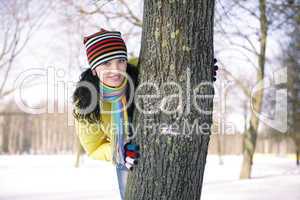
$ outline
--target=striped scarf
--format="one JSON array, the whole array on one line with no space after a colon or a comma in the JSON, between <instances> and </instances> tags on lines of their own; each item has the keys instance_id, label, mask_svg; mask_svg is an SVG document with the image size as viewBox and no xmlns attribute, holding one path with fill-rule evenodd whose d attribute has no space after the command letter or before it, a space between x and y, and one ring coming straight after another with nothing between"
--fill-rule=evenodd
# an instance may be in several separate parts
<instances>
[{"instance_id":1,"label":"striped scarf","mask_svg":"<svg viewBox=\"0 0 300 200\"><path fill-rule=\"evenodd\" d=\"M126 142L128 134L128 118L126 106L127 100L126 101L127 80L125 77L123 82L120 86L116 87L111 87L107 85L100 81L100 100L112 103L111 104L111 119L112 136L111 140L112 144L112 163L115 164L119 163L124 164L124 143Z\"/></svg>"}]
</instances>

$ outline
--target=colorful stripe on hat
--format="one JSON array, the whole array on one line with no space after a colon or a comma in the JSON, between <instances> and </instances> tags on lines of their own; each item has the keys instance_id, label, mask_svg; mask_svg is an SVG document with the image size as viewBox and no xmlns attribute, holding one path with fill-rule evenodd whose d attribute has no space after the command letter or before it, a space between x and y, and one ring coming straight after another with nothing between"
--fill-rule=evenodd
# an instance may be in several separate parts
<instances>
[{"instance_id":1,"label":"colorful stripe on hat","mask_svg":"<svg viewBox=\"0 0 300 200\"><path fill-rule=\"evenodd\" d=\"M84 37L84 44L86 48L87 58L91 69L93 69L105 62L110 60L113 59L119 58L123 58L127 60L127 49L124 41L121 36L121 33L117 31L108 31L102 28L101 29L101 30L89 36Z\"/></svg>"}]
</instances>

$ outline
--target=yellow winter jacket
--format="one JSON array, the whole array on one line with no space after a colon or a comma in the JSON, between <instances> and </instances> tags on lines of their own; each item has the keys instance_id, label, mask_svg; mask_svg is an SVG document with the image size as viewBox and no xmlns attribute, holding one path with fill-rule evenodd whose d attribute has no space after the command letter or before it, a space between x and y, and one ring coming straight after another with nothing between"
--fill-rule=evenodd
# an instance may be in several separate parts
<instances>
[{"instance_id":1,"label":"yellow winter jacket","mask_svg":"<svg viewBox=\"0 0 300 200\"><path fill-rule=\"evenodd\" d=\"M93 123L90 123L86 120L79 120L75 119L75 128L81 144L88 156L92 158L92 159L108 161L112 162L112 146L110 140L111 140L112 132L110 128L111 118L111 114L107 113L101 113L102 120L103 122L97 124ZM111 106L112 105L108 102L104 102L103 105L102 109L106 110L110 110Z\"/></svg>"}]
</instances>

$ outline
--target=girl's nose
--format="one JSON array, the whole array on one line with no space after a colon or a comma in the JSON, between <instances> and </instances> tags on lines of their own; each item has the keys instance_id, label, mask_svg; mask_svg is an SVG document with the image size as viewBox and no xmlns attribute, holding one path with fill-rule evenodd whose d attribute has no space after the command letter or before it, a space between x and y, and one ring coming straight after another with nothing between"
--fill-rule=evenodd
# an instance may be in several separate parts
<instances>
[{"instance_id":1,"label":"girl's nose","mask_svg":"<svg viewBox=\"0 0 300 200\"><path fill-rule=\"evenodd\" d=\"M121 68L121 64L119 62L115 61L113 62L112 63L111 69L114 70L118 70L118 72Z\"/></svg>"}]
</instances>

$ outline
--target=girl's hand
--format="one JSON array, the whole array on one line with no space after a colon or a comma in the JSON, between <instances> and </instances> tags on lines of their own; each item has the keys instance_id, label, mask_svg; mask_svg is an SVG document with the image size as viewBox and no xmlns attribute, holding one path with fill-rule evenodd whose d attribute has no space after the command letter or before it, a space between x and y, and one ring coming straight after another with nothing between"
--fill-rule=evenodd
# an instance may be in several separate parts
<instances>
[{"instance_id":1,"label":"girl's hand","mask_svg":"<svg viewBox=\"0 0 300 200\"><path fill-rule=\"evenodd\" d=\"M139 157L139 145L135 144L133 144L130 142L129 142L124 145L125 155L124 154L125 160L125 166L130 170L134 169L133 168L133 165L136 165L138 162L137 158Z\"/></svg>"},{"instance_id":2,"label":"girl's hand","mask_svg":"<svg viewBox=\"0 0 300 200\"><path fill-rule=\"evenodd\" d=\"M216 64L217 63L217 59L215 58L214 57L214 61L213 72L213 80L215 83L216 79L216 78L218 67Z\"/></svg>"}]
</instances>

